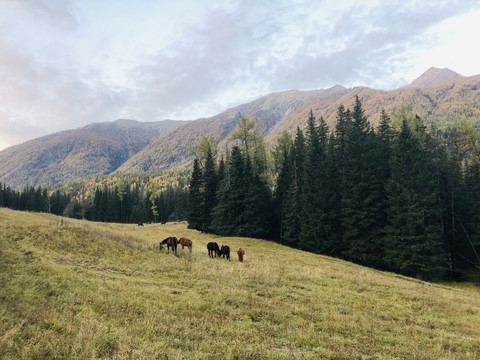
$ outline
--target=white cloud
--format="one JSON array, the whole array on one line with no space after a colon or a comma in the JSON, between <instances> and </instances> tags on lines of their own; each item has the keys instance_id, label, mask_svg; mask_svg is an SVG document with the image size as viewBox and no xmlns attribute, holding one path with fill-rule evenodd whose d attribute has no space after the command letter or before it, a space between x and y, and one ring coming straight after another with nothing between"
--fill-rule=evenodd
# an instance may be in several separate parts
<instances>
[{"instance_id":1,"label":"white cloud","mask_svg":"<svg viewBox=\"0 0 480 360\"><path fill-rule=\"evenodd\" d=\"M471 37L480 18L480 4L473 0L365 2L349 1L324 2L312 1L202 1L184 0L175 2L112 0L99 1L45 0L5 0L0 5L0 149L28 139L61 130L78 127L94 121L110 121L120 117L149 121L168 118L189 119L213 115L229 107L269 93L283 90L324 88L339 84L346 86L362 85L387 89L402 85L418 76L430 66L447 67L465 75L478 74L478 51Z\"/></svg>"}]
</instances>

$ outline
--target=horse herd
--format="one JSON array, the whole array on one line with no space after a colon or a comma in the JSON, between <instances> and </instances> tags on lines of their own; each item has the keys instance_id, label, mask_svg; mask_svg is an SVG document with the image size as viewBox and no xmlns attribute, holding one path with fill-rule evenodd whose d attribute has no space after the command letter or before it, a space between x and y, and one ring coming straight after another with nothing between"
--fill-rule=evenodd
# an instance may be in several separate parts
<instances>
[{"instance_id":1,"label":"horse herd","mask_svg":"<svg viewBox=\"0 0 480 360\"><path fill-rule=\"evenodd\" d=\"M169 253L171 248L174 254L177 255L177 246L180 244L182 247L182 251L186 246L189 250L191 254L192 250L192 241L184 237L178 239L175 237L169 237L159 242L159 248L161 252L166 245L167 247L167 253ZM230 260L230 247L227 245L222 245L220 248L217 242L209 242L207 245L208 254L210 258L221 257L225 259ZM238 258L240 262L243 262L243 258L245 254L244 248L240 247L237 251Z\"/></svg>"}]
</instances>

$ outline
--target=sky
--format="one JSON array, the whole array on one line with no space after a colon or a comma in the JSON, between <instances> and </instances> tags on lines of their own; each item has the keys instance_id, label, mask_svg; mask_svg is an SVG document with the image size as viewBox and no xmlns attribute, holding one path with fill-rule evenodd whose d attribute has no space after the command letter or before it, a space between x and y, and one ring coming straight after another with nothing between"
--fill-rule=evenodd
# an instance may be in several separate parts
<instances>
[{"instance_id":1,"label":"sky","mask_svg":"<svg viewBox=\"0 0 480 360\"><path fill-rule=\"evenodd\" d=\"M338 0L15 0L0 0L0 150L54 132L81 127L93 122L114 121L121 118L149 121L169 119L192 120L215 115L229 108L275 92L290 90L325 89L339 84L346 87L363 86L387 90L394 89L409 83L431 67L449 68L465 76L480 75L480 49L477 36L480 19L480 0L396 0L360 1Z\"/></svg>"}]
</instances>

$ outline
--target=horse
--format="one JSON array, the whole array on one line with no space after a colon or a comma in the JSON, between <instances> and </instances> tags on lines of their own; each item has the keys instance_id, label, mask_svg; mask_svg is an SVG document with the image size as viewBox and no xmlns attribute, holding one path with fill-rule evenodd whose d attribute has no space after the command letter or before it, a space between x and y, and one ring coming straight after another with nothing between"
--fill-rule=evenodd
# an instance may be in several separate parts
<instances>
[{"instance_id":1,"label":"horse","mask_svg":"<svg viewBox=\"0 0 480 360\"><path fill-rule=\"evenodd\" d=\"M167 253L169 253L170 247L172 248L172 252L176 255L177 255L177 249L178 241L176 237L168 237L159 243L160 251L163 249L164 245L167 245Z\"/></svg>"},{"instance_id":2,"label":"horse","mask_svg":"<svg viewBox=\"0 0 480 360\"><path fill-rule=\"evenodd\" d=\"M209 256L213 258L217 256L220 256L219 253L220 250L218 244L215 242L210 242L207 244L207 248Z\"/></svg>"},{"instance_id":3,"label":"horse","mask_svg":"<svg viewBox=\"0 0 480 360\"><path fill-rule=\"evenodd\" d=\"M225 258L230 261L230 250L229 246L225 245L223 245L221 246L220 255L224 258Z\"/></svg>"},{"instance_id":4,"label":"horse","mask_svg":"<svg viewBox=\"0 0 480 360\"><path fill-rule=\"evenodd\" d=\"M243 262L243 257L245 253L245 250L241 247L239 248L238 248L237 252L238 258L240 262Z\"/></svg>"},{"instance_id":5,"label":"horse","mask_svg":"<svg viewBox=\"0 0 480 360\"><path fill-rule=\"evenodd\" d=\"M144 226L142 222L139 222L138 225L138 227L143 227Z\"/></svg>"},{"instance_id":6,"label":"horse","mask_svg":"<svg viewBox=\"0 0 480 360\"><path fill-rule=\"evenodd\" d=\"M192 241L189 239L182 237L178 240L178 243L182 245L182 250L183 250L185 246L189 248L190 254L192 251Z\"/></svg>"}]
</instances>

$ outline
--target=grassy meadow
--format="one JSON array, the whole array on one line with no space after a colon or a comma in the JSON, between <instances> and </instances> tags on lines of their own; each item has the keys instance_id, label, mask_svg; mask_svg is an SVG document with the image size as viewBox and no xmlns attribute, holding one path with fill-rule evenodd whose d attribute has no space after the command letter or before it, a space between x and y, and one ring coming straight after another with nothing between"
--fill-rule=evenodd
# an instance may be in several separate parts
<instances>
[{"instance_id":1,"label":"grassy meadow","mask_svg":"<svg viewBox=\"0 0 480 360\"><path fill-rule=\"evenodd\" d=\"M17 212L0 208L0 359L287 359L480 359L480 288L470 284L434 284L366 268L339 260L295 250L267 241L243 238L223 238L186 229L186 223L152 224L144 226L96 223L69 219L43 214ZM193 255L179 247L179 257L159 252L158 242L169 236L185 236L193 240ZM231 261L208 258L206 245L210 240L229 245L232 250ZM236 250L241 245L246 251L244 263L237 261Z\"/></svg>"}]
</instances>

